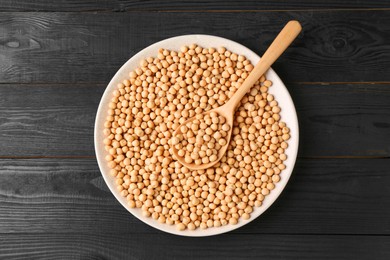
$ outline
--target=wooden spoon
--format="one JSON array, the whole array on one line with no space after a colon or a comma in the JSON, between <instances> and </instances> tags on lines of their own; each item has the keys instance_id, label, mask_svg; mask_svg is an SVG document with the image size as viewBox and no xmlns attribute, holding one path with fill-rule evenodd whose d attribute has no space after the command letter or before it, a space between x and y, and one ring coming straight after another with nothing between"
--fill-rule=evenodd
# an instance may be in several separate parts
<instances>
[{"instance_id":1,"label":"wooden spoon","mask_svg":"<svg viewBox=\"0 0 390 260\"><path fill-rule=\"evenodd\" d=\"M256 82L270 67L287 48L299 34L302 28L298 21L289 21L278 35L248 76L236 92L226 104L222 106L204 113L203 114L209 114L213 111L226 118L226 122L230 127L226 144L218 151L218 158L216 161L204 164L197 165L193 163L186 163L184 157L178 156L178 151L172 144L171 147L173 152L178 161L187 168L194 170L206 169L216 164L224 155L228 147L231 137L233 126L233 120L235 111L241 100ZM173 135L173 136L177 136L181 134L181 126L193 121L196 117L192 117L177 128Z\"/></svg>"}]
</instances>

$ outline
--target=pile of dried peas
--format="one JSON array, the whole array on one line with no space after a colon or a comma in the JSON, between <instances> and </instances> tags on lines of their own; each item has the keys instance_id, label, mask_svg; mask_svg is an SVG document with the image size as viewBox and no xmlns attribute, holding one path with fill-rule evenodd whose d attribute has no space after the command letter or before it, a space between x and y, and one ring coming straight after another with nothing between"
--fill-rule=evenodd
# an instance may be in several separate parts
<instances>
[{"instance_id":1,"label":"pile of dried peas","mask_svg":"<svg viewBox=\"0 0 390 260\"><path fill-rule=\"evenodd\" d=\"M223 48L204 48L194 44L180 48L180 52L160 49L156 58L148 58L140 62L140 66L129 74L129 78L118 84L109 106L108 116L104 125L106 160L116 181L118 192L127 199L129 208L141 208L144 217L151 217L159 222L171 225L175 224L179 230L215 227L231 224L237 224L240 218L249 219L254 207L260 207L264 199L275 187L275 183L280 182L280 173L285 167L284 162L287 158L284 150L288 147L289 129L285 123L280 121L280 110L278 103L267 90L273 84L263 76L243 99L236 112L231 139L227 152L217 164L210 169L193 171L183 166L174 158L170 145L174 139L172 134L183 122L196 115L220 106L226 103L253 69L253 65L245 57L231 52Z\"/></svg>"},{"instance_id":2,"label":"pile of dried peas","mask_svg":"<svg viewBox=\"0 0 390 260\"><path fill-rule=\"evenodd\" d=\"M178 150L177 155L184 158L184 161L189 164L194 163L195 165L199 165L217 161L220 149L226 145L230 128L226 121L226 118L213 111L209 114L198 114L194 120L181 126L181 133L172 137L171 144Z\"/></svg>"}]
</instances>

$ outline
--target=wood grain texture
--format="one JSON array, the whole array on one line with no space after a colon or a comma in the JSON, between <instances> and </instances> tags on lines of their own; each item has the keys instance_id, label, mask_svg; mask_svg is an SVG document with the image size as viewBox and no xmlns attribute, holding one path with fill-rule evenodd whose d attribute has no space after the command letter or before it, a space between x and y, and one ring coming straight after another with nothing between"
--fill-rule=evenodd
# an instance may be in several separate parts
<instances>
[{"instance_id":1,"label":"wood grain texture","mask_svg":"<svg viewBox=\"0 0 390 260\"><path fill-rule=\"evenodd\" d=\"M0 143L0 157L57 156L94 156L93 139L93 130L96 111L105 86L101 84L94 85L78 84L64 86L56 84L35 85L25 84L20 85L10 84L2 84L0 88ZM390 157L390 85L374 84L356 84L318 85L286 84L295 102L300 124L300 157L343 156L365 156Z\"/></svg>"},{"instance_id":2,"label":"wood grain texture","mask_svg":"<svg viewBox=\"0 0 390 260\"><path fill-rule=\"evenodd\" d=\"M94 156L93 139L93 131L95 116L100 99L105 87L92 85L57 86L45 85L27 85L20 85L0 86L0 141L3 145L0 148L2 156L14 155L23 156Z\"/></svg>"},{"instance_id":3,"label":"wood grain texture","mask_svg":"<svg viewBox=\"0 0 390 260\"><path fill-rule=\"evenodd\" d=\"M81 82L98 83L107 83L122 64L130 57L150 44L169 37L186 34L211 34L225 37L237 41L262 54L286 22L292 19L299 20L304 28L301 35L273 67L283 80L297 82L323 82L390 81L390 11L362 11L312 12L292 11L288 12L247 13L243 12L217 13L199 12L145 12L111 13L4 13L0 18L0 83L46 83L50 82L69 83Z\"/></svg>"},{"instance_id":4,"label":"wood grain texture","mask_svg":"<svg viewBox=\"0 0 390 260\"><path fill-rule=\"evenodd\" d=\"M167 259L342 259L368 259L385 260L390 257L390 237L384 236L331 236L311 235L307 236L285 235L262 235L261 237L253 235L240 235L224 234L217 237L189 238L163 234L143 234L135 236L130 234L106 234L98 232L87 234L79 234L75 233L69 234L55 233L35 234L8 234L0 237L0 257L8 259L99 259L148 259L152 260Z\"/></svg>"},{"instance_id":5,"label":"wood grain texture","mask_svg":"<svg viewBox=\"0 0 390 260\"><path fill-rule=\"evenodd\" d=\"M204 1L200 2L188 0L182 1L174 0L169 1L155 0L142 1L136 0L119 0L105 1L101 0L95 1L81 0L83 1L62 0L58 1L54 4L49 0L39 0L35 1L29 0L16 1L8 0L3 0L0 4L1 11L53 11L57 12L80 11L133 11L146 10L151 11L194 10L208 10L212 11L221 10L242 10L253 11L276 10L317 9L335 9L346 8L350 9L373 8L390 8L389 2L384 0L377 0L373 1L365 0L345 0L341 1L337 0L326 1L322 0L315 0L293 1L281 0L273 1L267 0L253 1L249 0L241 1L228 0Z\"/></svg>"},{"instance_id":6,"label":"wood grain texture","mask_svg":"<svg viewBox=\"0 0 390 260\"><path fill-rule=\"evenodd\" d=\"M329 156L373 156L390 157L390 139L389 135L390 129L390 85L351 84L347 85L298 85L292 84L287 86L292 96L297 110L300 130L300 155L308 157Z\"/></svg>"},{"instance_id":7,"label":"wood grain texture","mask_svg":"<svg viewBox=\"0 0 390 260\"><path fill-rule=\"evenodd\" d=\"M150 227L138 220L129 213L117 202L106 186L94 159L29 159L9 160L1 159L0 164L0 234L15 233L85 233L92 232L118 234L163 233ZM390 159L319 159L315 160L301 159L297 164L291 179L285 190L272 207L256 220L233 232L237 234L313 234L390 235L390 168Z\"/></svg>"}]
</instances>

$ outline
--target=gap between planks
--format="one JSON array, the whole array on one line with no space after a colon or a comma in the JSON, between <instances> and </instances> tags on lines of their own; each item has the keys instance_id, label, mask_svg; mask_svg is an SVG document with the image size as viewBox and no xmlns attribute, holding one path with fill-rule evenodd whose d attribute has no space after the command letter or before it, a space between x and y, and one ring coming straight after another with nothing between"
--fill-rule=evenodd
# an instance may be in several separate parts
<instances>
[{"instance_id":1,"label":"gap between planks","mask_svg":"<svg viewBox=\"0 0 390 260\"><path fill-rule=\"evenodd\" d=\"M253 232L251 233L239 232L239 228L235 230L230 232L223 233L222 235L229 235L233 236L237 235L250 236L258 235L275 236L342 236L355 237L359 236L364 237L390 237L390 235L386 234L367 234L363 233L359 234L341 233L283 233L278 232L276 233L261 233ZM40 234L54 234L63 235L75 233L80 234L78 233L87 234L96 234L90 231L86 232L76 232L74 231L64 232L14 232L16 233L2 232L0 231L0 234L15 234L19 235ZM148 235L152 236L157 235L169 235L171 234L156 230L145 232L116 232L116 234L127 234Z\"/></svg>"},{"instance_id":2,"label":"gap between planks","mask_svg":"<svg viewBox=\"0 0 390 260\"><path fill-rule=\"evenodd\" d=\"M0 11L0 14L7 13L30 13L28 12L37 13L140 13L144 12L155 13L179 13L177 12L186 13L259 13L282 12L327 12L350 11L390 11L390 8L327 8L325 9L281 9L259 10L239 10L241 9L235 10L224 9L218 10L213 10L191 9L182 9L164 10L148 9L126 10L110 10L94 9L75 12L76 11L33 11L29 10L15 11Z\"/></svg>"},{"instance_id":3,"label":"gap between planks","mask_svg":"<svg viewBox=\"0 0 390 260\"><path fill-rule=\"evenodd\" d=\"M326 12L349 11L389 11L390 9L390 8L328 8L324 9L281 9L259 10L228 10L230 9L223 10L225 9L217 10L200 10L202 9L196 10L190 10L192 9L184 10L157 10L151 9L149 10L145 9L141 11L154 12L169 12L167 13L174 12L190 12L195 13L199 12L218 13L228 13L230 12L235 13L239 12L248 13L254 13L277 12ZM122 11L125 12L137 12L136 10L132 10L130 11Z\"/></svg>"}]
</instances>

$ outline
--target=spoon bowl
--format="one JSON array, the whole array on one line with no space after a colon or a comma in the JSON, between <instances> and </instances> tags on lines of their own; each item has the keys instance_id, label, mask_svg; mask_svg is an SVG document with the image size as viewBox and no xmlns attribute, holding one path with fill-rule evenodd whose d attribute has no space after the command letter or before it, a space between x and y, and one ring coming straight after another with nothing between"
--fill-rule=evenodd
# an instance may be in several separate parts
<instances>
[{"instance_id":1,"label":"spoon bowl","mask_svg":"<svg viewBox=\"0 0 390 260\"><path fill-rule=\"evenodd\" d=\"M215 111L219 115L220 115L226 118L226 123L230 126L230 130L228 132L226 145L222 146L218 152L218 156L216 161L204 164L197 165L194 163L187 163L184 159L184 157L178 155L178 151L175 146L171 146L173 153L178 161L183 165L188 168L192 170L197 170L206 169L211 167L218 163L226 152L227 149L230 142L231 137L233 128L233 115L234 111L228 108L228 103L224 105L206 112L202 113L203 115L207 115ZM177 136L182 134L181 129L181 125L186 125L196 119L196 117L193 117L185 121L183 124L182 124L174 131L173 136Z\"/></svg>"}]
</instances>

